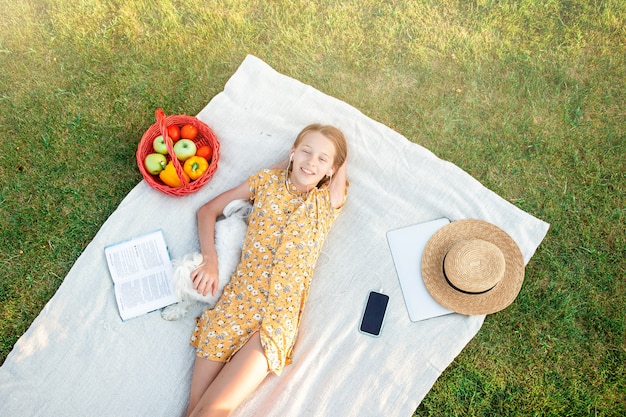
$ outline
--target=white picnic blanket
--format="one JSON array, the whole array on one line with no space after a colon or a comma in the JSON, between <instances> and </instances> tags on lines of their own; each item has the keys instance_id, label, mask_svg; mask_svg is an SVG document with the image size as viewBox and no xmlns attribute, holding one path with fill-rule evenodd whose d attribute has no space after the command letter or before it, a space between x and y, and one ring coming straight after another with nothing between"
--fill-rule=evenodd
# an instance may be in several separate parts
<instances>
[{"instance_id":1,"label":"white picnic blanket","mask_svg":"<svg viewBox=\"0 0 626 417\"><path fill-rule=\"evenodd\" d=\"M350 146L348 171L351 182L346 207L332 228L319 262L294 353L294 361L280 377L270 376L233 415L238 416L410 416L439 376L481 327L484 317L453 314L419 322L410 322L385 235L388 230L442 217L451 219L480 218L499 225L517 241L527 263L547 232L549 226L499 197L454 164L449 163L343 102L277 72L256 57L248 56L220 93L197 115L214 129L222 145L220 165L212 180L197 193L184 197L169 197L154 190L142 181L123 200L73 266L61 286L16 345L0 369L0 416L184 416L195 353L187 342L194 326L194 315L173 323L162 320L158 311L126 322L120 320L103 250L106 246L162 227L173 259L198 249L195 214L198 207L222 191L240 183L255 171L284 159L296 135L306 124L317 122L334 124L345 132ZM369 337L358 332L357 328L368 291L381 289L391 297L382 337Z\"/></svg>"}]
</instances>

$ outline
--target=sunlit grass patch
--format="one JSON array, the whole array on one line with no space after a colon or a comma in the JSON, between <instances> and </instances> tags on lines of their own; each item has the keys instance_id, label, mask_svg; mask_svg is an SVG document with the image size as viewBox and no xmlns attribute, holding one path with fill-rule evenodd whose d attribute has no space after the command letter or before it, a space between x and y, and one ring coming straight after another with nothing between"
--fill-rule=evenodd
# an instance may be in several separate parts
<instances>
[{"instance_id":1,"label":"sunlit grass patch","mask_svg":"<svg viewBox=\"0 0 626 417\"><path fill-rule=\"evenodd\" d=\"M525 283L516 302L504 311L488 317L481 331L443 374L417 410L416 415L585 415L616 416L625 414L625 247L624 231L625 157L626 6L620 1L388 1L169 1L48 1L0 0L4 18L0 20L0 129L4 137L0 144L0 347L3 359L59 286L71 266L121 200L141 178L135 166L134 151L143 131L153 122L155 108L161 107L168 113L196 114L221 89L247 54L255 54L280 71L344 101L459 166L516 206L551 223L551 230L526 269Z\"/></svg>"}]
</instances>

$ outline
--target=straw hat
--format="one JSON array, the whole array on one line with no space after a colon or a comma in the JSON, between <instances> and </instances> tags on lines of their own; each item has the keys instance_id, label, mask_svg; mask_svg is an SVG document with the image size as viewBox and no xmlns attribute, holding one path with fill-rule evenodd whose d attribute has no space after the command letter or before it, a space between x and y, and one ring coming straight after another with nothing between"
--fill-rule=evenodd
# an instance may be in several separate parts
<instances>
[{"instance_id":1,"label":"straw hat","mask_svg":"<svg viewBox=\"0 0 626 417\"><path fill-rule=\"evenodd\" d=\"M459 313L468 315L489 314L502 310L514 301L521 288L524 276L524 262L522 253L516 243L508 234L498 227L482 220L469 219L455 221L438 230L428 241L422 257L422 274L425 285L430 293L442 306Z\"/></svg>"}]
</instances>

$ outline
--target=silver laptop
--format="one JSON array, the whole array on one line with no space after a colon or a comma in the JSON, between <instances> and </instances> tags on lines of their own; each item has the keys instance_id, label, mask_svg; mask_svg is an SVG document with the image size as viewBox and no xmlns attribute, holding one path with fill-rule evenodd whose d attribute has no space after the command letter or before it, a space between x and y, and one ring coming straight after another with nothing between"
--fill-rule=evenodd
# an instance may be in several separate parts
<instances>
[{"instance_id":1,"label":"silver laptop","mask_svg":"<svg viewBox=\"0 0 626 417\"><path fill-rule=\"evenodd\" d=\"M434 300L424 285L421 272L421 258L426 245L431 236L438 230L451 222L446 218L438 219L389 231L386 235L402 290L410 319L414 322L453 313Z\"/></svg>"}]
</instances>

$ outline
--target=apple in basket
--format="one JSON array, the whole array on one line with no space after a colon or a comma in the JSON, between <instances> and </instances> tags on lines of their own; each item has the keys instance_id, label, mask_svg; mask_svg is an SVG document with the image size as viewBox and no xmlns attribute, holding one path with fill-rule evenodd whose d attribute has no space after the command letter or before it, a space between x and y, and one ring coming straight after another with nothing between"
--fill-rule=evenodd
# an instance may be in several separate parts
<instances>
[{"instance_id":1,"label":"apple in basket","mask_svg":"<svg viewBox=\"0 0 626 417\"><path fill-rule=\"evenodd\" d=\"M153 153L146 156L144 163L146 169L150 174L154 175L158 175L166 166L167 162L166 158L163 154L159 153Z\"/></svg>"},{"instance_id":2,"label":"apple in basket","mask_svg":"<svg viewBox=\"0 0 626 417\"><path fill-rule=\"evenodd\" d=\"M192 140L186 139L179 139L174 146L174 152L176 156L180 161L184 161L195 155L197 149L195 144Z\"/></svg>"},{"instance_id":3,"label":"apple in basket","mask_svg":"<svg viewBox=\"0 0 626 417\"><path fill-rule=\"evenodd\" d=\"M162 154L164 155L168 153L166 144L165 143L164 138L161 134L154 139L153 144L153 148L157 153Z\"/></svg>"}]
</instances>

